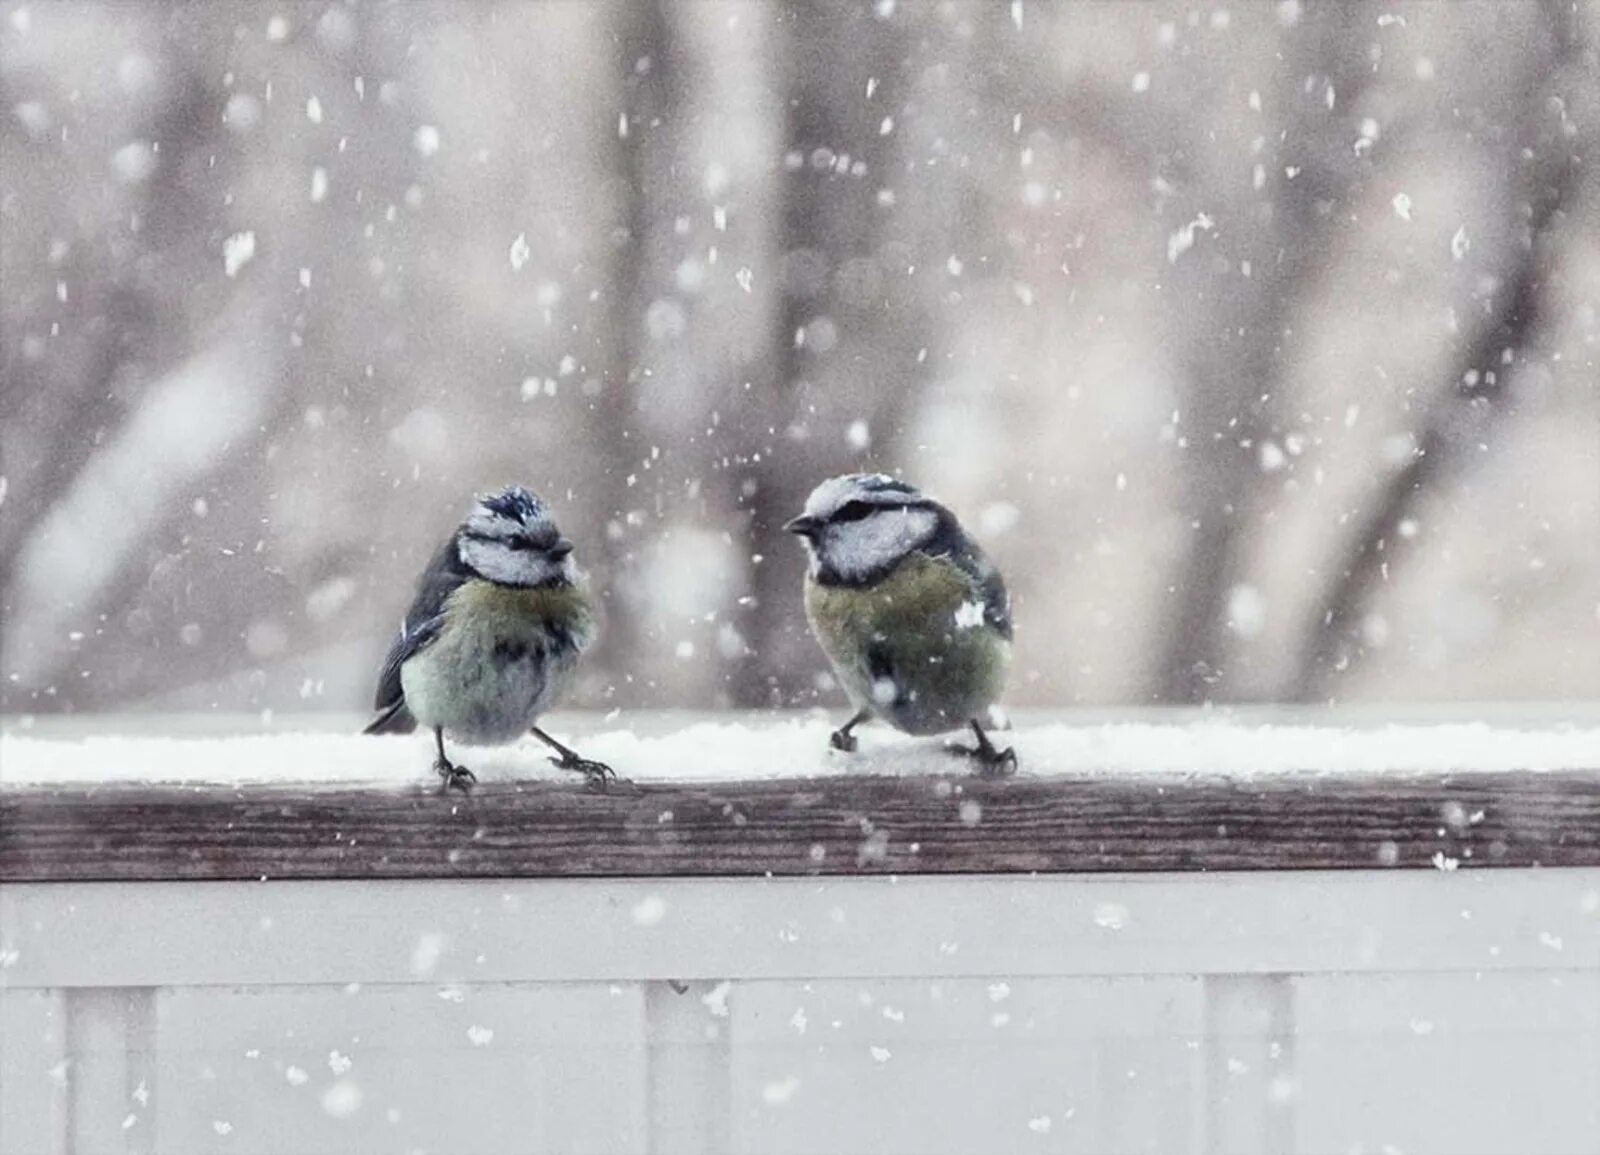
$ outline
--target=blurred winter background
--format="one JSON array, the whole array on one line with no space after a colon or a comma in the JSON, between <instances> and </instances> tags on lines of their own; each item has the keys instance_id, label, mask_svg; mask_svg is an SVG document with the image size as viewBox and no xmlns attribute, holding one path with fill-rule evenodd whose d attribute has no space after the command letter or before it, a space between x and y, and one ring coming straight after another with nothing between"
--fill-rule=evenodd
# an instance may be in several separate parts
<instances>
[{"instance_id":1,"label":"blurred winter background","mask_svg":"<svg viewBox=\"0 0 1600 1155\"><path fill-rule=\"evenodd\" d=\"M521 480L549 497L606 597L607 639L581 690L584 704L636 707L833 703L799 612L800 549L778 529L818 478L849 469L900 470L954 506L1009 573L1020 626L1013 704L1600 699L1600 7L1600 0L1339 3L753 2L33 2L0 4L0 306L0 587L6 711L360 709L417 571L478 490Z\"/></svg>"}]
</instances>

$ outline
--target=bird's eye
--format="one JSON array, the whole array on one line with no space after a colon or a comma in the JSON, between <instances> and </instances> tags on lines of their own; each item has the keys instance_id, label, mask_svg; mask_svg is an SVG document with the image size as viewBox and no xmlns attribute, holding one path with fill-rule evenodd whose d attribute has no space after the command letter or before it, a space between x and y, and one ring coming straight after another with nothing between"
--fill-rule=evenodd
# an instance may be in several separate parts
<instances>
[{"instance_id":1,"label":"bird's eye","mask_svg":"<svg viewBox=\"0 0 1600 1155\"><path fill-rule=\"evenodd\" d=\"M514 551L522 552L531 550L535 548L533 542L530 538L523 536L509 538L507 543L509 548Z\"/></svg>"},{"instance_id":2,"label":"bird's eye","mask_svg":"<svg viewBox=\"0 0 1600 1155\"><path fill-rule=\"evenodd\" d=\"M872 514L878 507L862 501L850 501L841 507L829 520L836 522L849 522L861 520Z\"/></svg>"}]
</instances>

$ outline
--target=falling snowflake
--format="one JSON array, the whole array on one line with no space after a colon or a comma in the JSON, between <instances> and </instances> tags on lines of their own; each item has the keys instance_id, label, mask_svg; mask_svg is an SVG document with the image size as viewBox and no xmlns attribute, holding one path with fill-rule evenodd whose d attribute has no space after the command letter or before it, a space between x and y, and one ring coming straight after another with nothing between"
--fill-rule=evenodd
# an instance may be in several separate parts
<instances>
[{"instance_id":1,"label":"falling snowflake","mask_svg":"<svg viewBox=\"0 0 1600 1155\"><path fill-rule=\"evenodd\" d=\"M1181 227L1169 236L1167 246L1167 258L1169 263L1174 263L1194 246L1196 239L1196 230L1209 231L1215 227L1211 217L1202 211L1191 221Z\"/></svg>"},{"instance_id":2,"label":"falling snowflake","mask_svg":"<svg viewBox=\"0 0 1600 1155\"><path fill-rule=\"evenodd\" d=\"M331 1085L321 1097L321 1105L325 1113L334 1118L346 1118L356 1113L360 1108L363 1096L359 1086L348 1080L341 1080Z\"/></svg>"},{"instance_id":3,"label":"falling snowflake","mask_svg":"<svg viewBox=\"0 0 1600 1155\"><path fill-rule=\"evenodd\" d=\"M224 242L223 250L225 275L230 278L236 277L240 270L256 256L256 237L254 231L244 231L228 236Z\"/></svg>"},{"instance_id":4,"label":"falling snowflake","mask_svg":"<svg viewBox=\"0 0 1600 1155\"><path fill-rule=\"evenodd\" d=\"M792 1075L780 1081L769 1082L763 1086L762 1093L763 1100L766 1104L774 1106L785 1104L791 1100L801 1084L800 1080Z\"/></svg>"},{"instance_id":5,"label":"falling snowflake","mask_svg":"<svg viewBox=\"0 0 1600 1155\"><path fill-rule=\"evenodd\" d=\"M1112 902L1106 902L1097 905L1094 911L1093 918L1096 925L1105 929L1120 930L1128 924L1130 914L1127 907L1121 904Z\"/></svg>"}]
</instances>

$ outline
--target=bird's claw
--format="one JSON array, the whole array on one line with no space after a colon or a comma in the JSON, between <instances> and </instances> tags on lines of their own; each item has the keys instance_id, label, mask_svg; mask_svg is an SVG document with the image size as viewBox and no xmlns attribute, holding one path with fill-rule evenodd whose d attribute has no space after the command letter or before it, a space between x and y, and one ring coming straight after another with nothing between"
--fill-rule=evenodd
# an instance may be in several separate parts
<instances>
[{"instance_id":1,"label":"bird's claw","mask_svg":"<svg viewBox=\"0 0 1600 1155\"><path fill-rule=\"evenodd\" d=\"M441 792L447 792L452 789L468 792L477 781L475 775L466 766L452 763L442 757L434 762L434 769L441 779Z\"/></svg>"},{"instance_id":2,"label":"bird's claw","mask_svg":"<svg viewBox=\"0 0 1600 1155\"><path fill-rule=\"evenodd\" d=\"M1018 768L1018 759L1014 748L998 749L992 745L972 747L952 742L948 747L950 753L971 759L977 763L979 776L986 778L996 778L1007 777L1016 773Z\"/></svg>"},{"instance_id":3,"label":"bird's claw","mask_svg":"<svg viewBox=\"0 0 1600 1155\"><path fill-rule=\"evenodd\" d=\"M991 748L988 752L980 752L980 774L985 777L1003 777L1014 775L1018 769L1018 759L1013 747L1008 747L1003 750Z\"/></svg>"},{"instance_id":4,"label":"bird's claw","mask_svg":"<svg viewBox=\"0 0 1600 1155\"><path fill-rule=\"evenodd\" d=\"M831 749L847 753L854 753L858 748L858 739L852 734L842 729L830 733L829 744Z\"/></svg>"},{"instance_id":5,"label":"bird's claw","mask_svg":"<svg viewBox=\"0 0 1600 1155\"><path fill-rule=\"evenodd\" d=\"M620 779L612 768L606 764L574 755L568 756L550 756L551 763L561 769L576 771L585 775L587 788L597 792L607 792L613 783L626 783L627 780Z\"/></svg>"}]
</instances>

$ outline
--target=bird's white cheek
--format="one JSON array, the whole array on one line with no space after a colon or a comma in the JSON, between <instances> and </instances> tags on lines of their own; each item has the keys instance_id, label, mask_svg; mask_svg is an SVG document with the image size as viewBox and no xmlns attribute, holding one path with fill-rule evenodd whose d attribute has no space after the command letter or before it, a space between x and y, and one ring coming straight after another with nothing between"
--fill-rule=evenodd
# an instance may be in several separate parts
<instances>
[{"instance_id":1,"label":"bird's white cheek","mask_svg":"<svg viewBox=\"0 0 1600 1155\"><path fill-rule=\"evenodd\" d=\"M527 552L511 550L499 543L470 541L462 543L461 554L466 564L488 580L502 584L531 585L538 580L543 564Z\"/></svg>"},{"instance_id":2,"label":"bird's white cheek","mask_svg":"<svg viewBox=\"0 0 1600 1155\"><path fill-rule=\"evenodd\" d=\"M519 571L515 580L520 584L532 586L540 585L566 577L569 569L569 564L566 559L556 561L533 554L524 553L518 555Z\"/></svg>"}]
</instances>

